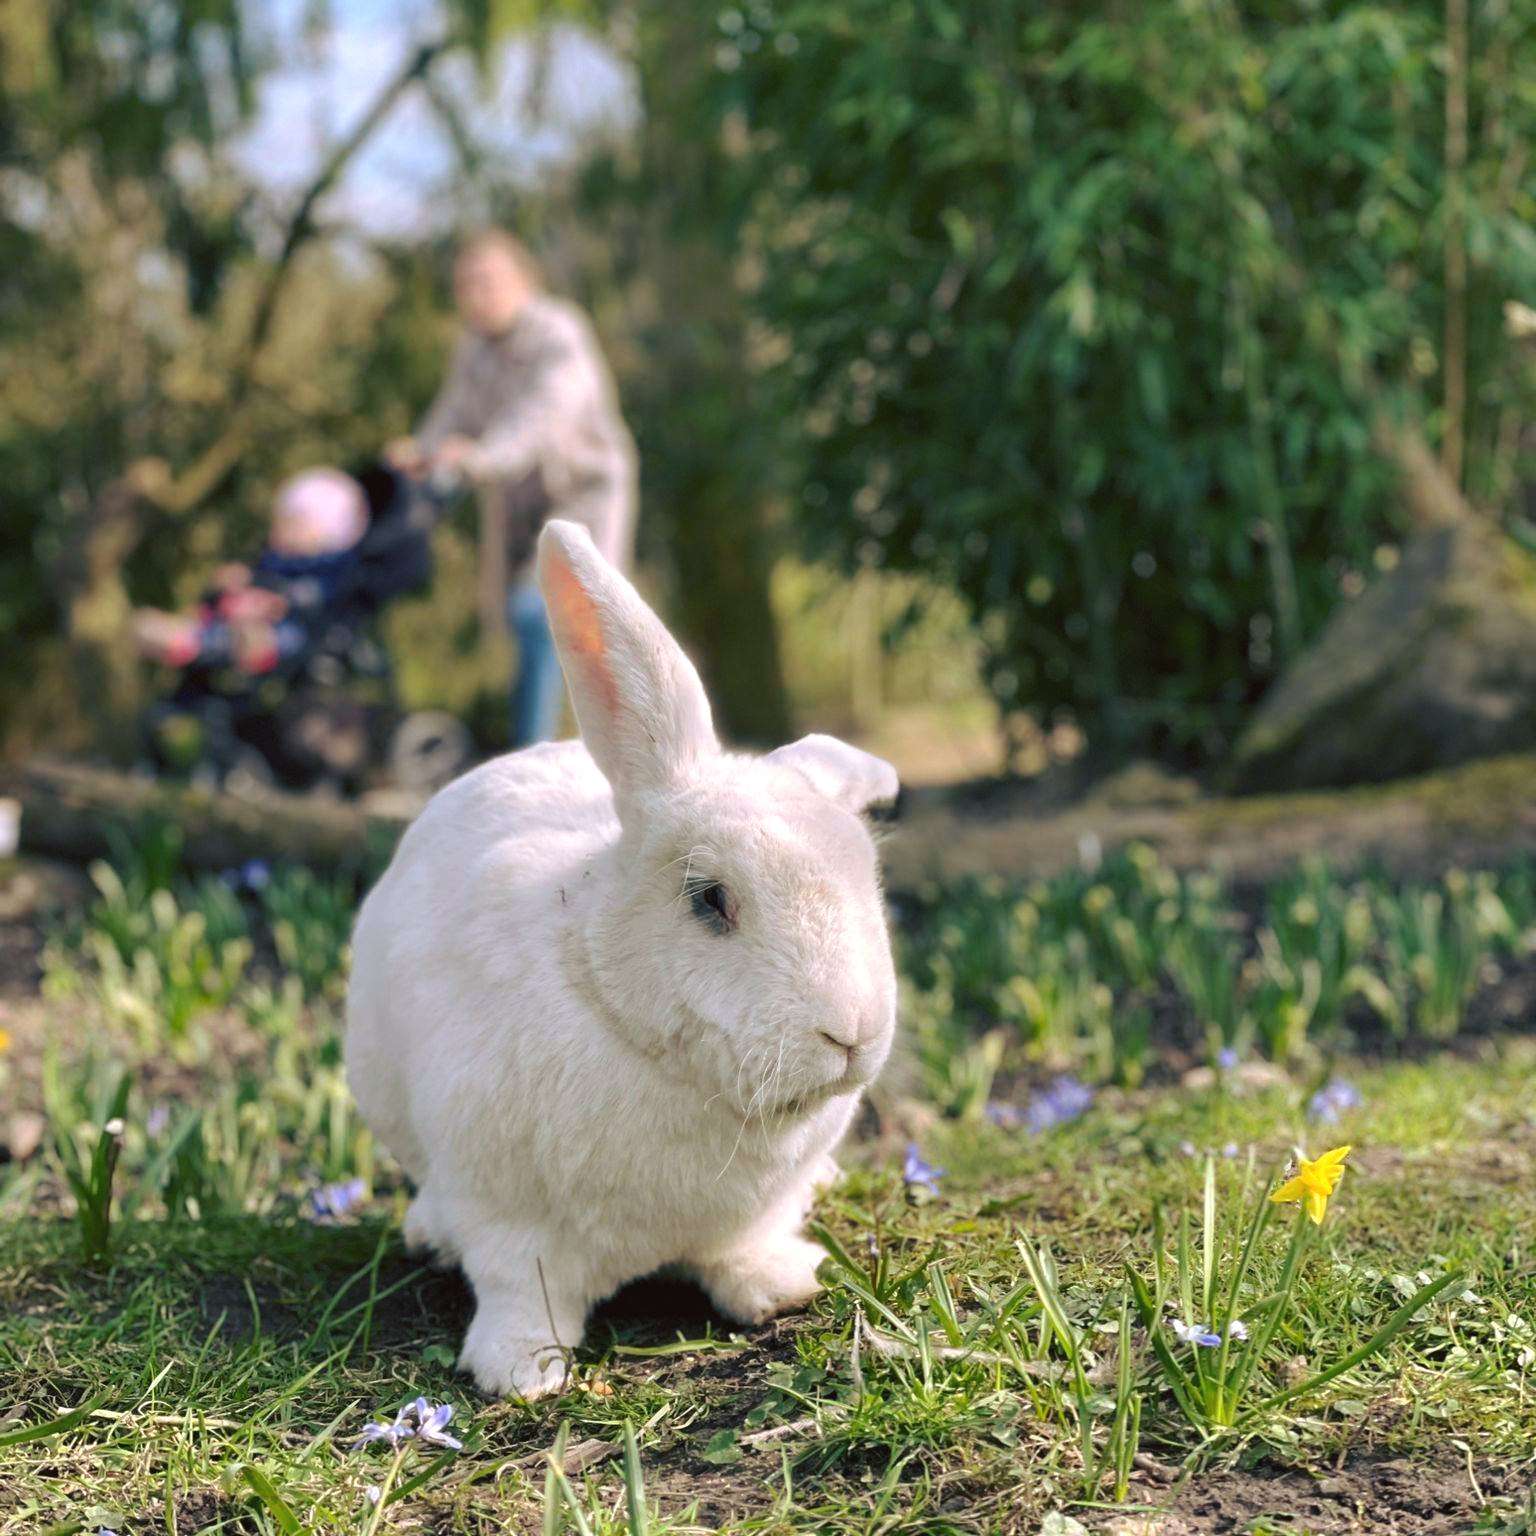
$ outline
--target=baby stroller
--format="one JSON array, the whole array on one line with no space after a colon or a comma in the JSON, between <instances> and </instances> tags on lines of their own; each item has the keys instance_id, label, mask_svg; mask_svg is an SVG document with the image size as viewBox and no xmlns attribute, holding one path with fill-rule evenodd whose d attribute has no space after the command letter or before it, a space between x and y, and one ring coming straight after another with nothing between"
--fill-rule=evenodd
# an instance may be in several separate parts
<instances>
[{"instance_id":1,"label":"baby stroller","mask_svg":"<svg viewBox=\"0 0 1536 1536\"><path fill-rule=\"evenodd\" d=\"M353 794L381 780L408 791L430 793L461 771L471 755L470 735L456 718L440 711L401 712L390 658L377 636L377 619L389 602L425 590L432 576L431 532L449 492L413 481L373 463L353 475L367 501L368 523L359 541L325 569L325 580L308 603L295 604L279 627L284 643L257 672L240 663L217 621L203 629L198 655L182 667L170 695L151 708L145 725L150 757L157 771L186 775L195 782L236 791L265 787ZM257 564L255 582L282 585L283 565L265 558ZM216 616L221 594L205 593L202 613ZM304 592L303 581L288 585L287 592Z\"/></svg>"}]
</instances>

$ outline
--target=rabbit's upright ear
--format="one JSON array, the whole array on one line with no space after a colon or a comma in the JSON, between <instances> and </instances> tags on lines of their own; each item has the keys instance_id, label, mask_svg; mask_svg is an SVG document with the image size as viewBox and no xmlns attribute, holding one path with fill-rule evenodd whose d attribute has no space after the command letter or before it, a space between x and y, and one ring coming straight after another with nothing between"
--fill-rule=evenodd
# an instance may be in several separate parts
<instances>
[{"instance_id":1,"label":"rabbit's upright ear","mask_svg":"<svg viewBox=\"0 0 1536 1536\"><path fill-rule=\"evenodd\" d=\"M894 818L900 793L900 781L892 764L826 734L812 734L767 754L767 760L794 769L818 792L849 811L881 820Z\"/></svg>"},{"instance_id":2,"label":"rabbit's upright ear","mask_svg":"<svg viewBox=\"0 0 1536 1536\"><path fill-rule=\"evenodd\" d=\"M599 554L585 528L567 520L550 520L538 540L538 579L548 608L552 630L585 746L613 788L622 819L625 799L635 794L662 788L699 758L719 752L708 701L695 667L631 584Z\"/></svg>"}]
</instances>

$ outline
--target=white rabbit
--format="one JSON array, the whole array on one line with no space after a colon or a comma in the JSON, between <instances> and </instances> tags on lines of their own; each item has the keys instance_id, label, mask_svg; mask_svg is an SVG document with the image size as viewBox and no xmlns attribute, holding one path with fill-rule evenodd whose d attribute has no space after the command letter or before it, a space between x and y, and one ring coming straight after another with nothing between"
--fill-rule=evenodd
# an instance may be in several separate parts
<instances>
[{"instance_id":1,"label":"white rabbit","mask_svg":"<svg viewBox=\"0 0 1536 1536\"><path fill-rule=\"evenodd\" d=\"M559 1388L591 1306L632 1278L672 1264L694 1275L723 1313L753 1323L810 1298L823 1252L799 1232L816 1187L836 1173L830 1154L891 1047L896 990L874 843L860 814L893 802L899 786L890 765L829 737L813 736L757 758L721 752L697 672L657 618L576 524L552 520L539 539L539 577L583 740L540 746L494 760L442 790L414 823L358 917L348 1007L348 1076L364 1116L419 1187L406 1219L406 1241L462 1263L478 1303L459 1362L487 1392L533 1396Z\"/></svg>"}]
</instances>

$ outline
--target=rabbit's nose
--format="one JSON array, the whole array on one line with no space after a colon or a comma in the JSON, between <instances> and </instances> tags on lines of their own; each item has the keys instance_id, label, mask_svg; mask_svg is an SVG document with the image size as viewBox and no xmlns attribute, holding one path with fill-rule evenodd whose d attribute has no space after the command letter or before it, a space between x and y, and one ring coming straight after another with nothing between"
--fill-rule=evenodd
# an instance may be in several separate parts
<instances>
[{"instance_id":1,"label":"rabbit's nose","mask_svg":"<svg viewBox=\"0 0 1536 1536\"><path fill-rule=\"evenodd\" d=\"M819 1033L820 1037L831 1046L844 1054L846 1060L850 1062L857 1047L857 1039L851 1040L845 1039L823 1028Z\"/></svg>"},{"instance_id":2,"label":"rabbit's nose","mask_svg":"<svg viewBox=\"0 0 1536 1536\"><path fill-rule=\"evenodd\" d=\"M850 1053L881 1040L887 1031L887 1013L876 1004L869 1006L856 1006L830 1019L825 1018L819 1029L820 1037Z\"/></svg>"}]
</instances>

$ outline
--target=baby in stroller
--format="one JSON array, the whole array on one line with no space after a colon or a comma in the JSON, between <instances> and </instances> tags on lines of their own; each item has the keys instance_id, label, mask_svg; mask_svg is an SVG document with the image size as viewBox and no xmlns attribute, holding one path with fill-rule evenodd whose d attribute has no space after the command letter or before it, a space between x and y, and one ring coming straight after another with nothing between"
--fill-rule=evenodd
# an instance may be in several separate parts
<instances>
[{"instance_id":1,"label":"baby in stroller","mask_svg":"<svg viewBox=\"0 0 1536 1536\"><path fill-rule=\"evenodd\" d=\"M190 615L144 609L135 615L135 636L142 654L177 671L171 695L151 710L147 723L149 753L157 769L188 772L197 781L238 788L256 783L357 792L377 767L412 788L430 788L463 765L468 738L452 717L399 717L389 660L374 634L375 620L389 600L425 588L431 577L430 531L437 509L435 500L389 470L371 467L355 478L332 468L307 470L281 485L274 500L267 543L250 565L223 566Z\"/></svg>"}]
</instances>

